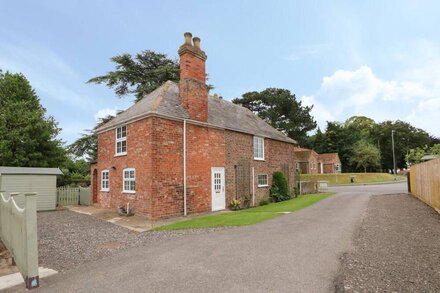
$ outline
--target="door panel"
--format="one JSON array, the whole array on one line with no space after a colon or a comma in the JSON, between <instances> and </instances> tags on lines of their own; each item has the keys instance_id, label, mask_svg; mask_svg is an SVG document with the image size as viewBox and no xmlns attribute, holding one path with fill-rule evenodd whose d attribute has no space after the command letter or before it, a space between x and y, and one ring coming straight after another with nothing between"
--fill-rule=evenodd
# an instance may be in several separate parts
<instances>
[{"instance_id":1,"label":"door panel","mask_svg":"<svg viewBox=\"0 0 440 293\"><path fill-rule=\"evenodd\" d=\"M223 167L214 167L212 168L211 181L212 203L212 211L216 211L225 209L226 205L225 192L225 172Z\"/></svg>"}]
</instances>

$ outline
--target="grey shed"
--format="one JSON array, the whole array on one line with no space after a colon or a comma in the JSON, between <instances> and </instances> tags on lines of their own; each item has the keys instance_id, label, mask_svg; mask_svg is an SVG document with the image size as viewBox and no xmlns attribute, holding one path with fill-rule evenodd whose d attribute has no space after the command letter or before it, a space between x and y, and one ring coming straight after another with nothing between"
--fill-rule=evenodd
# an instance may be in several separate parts
<instances>
[{"instance_id":1,"label":"grey shed","mask_svg":"<svg viewBox=\"0 0 440 293\"><path fill-rule=\"evenodd\" d=\"M21 194L16 199L18 206L24 207L24 193L31 192L38 192L37 203L37 211L55 210L57 201L56 180L58 175L64 175L59 168L45 168L23 167L8 167L0 166L0 191L5 194L17 192Z\"/></svg>"}]
</instances>

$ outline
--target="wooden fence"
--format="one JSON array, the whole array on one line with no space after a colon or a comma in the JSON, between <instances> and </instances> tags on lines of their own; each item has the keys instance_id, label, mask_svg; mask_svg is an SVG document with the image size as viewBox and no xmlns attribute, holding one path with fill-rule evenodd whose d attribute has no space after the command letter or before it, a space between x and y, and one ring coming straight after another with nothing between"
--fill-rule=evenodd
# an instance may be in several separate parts
<instances>
[{"instance_id":1,"label":"wooden fence","mask_svg":"<svg viewBox=\"0 0 440 293\"><path fill-rule=\"evenodd\" d=\"M63 187L58 187L57 190L57 204L61 206L74 205L90 205L90 187L86 188L80 187L73 187L65 186Z\"/></svg>"},{"instance_id":2,"label":"wooden fence","mask_svg":"<svg viewBox=\"0 0 440 293\"><path fill-rule=\"evenodd\" d=\"M14 198L20 193L11 193L9 197L0 192L0 235L2 241L11 254L19 270L25 281L26 289L32 289L39 286L38 266L38 251L37 228L37 193L25 193L24 208L18 207Z\"/></svg>"},{"instance_id":3,"label":"wooden fence","mask_svg":"<svg viewBox=\"0 0 440 293\"><path fill-rule=\"evenodd\" d=\"M440 213L440 159L437 159L418 164L411 166L409 178L409 189L410 193L418 198L435 209Z\"/></svg>"}]
</instances>

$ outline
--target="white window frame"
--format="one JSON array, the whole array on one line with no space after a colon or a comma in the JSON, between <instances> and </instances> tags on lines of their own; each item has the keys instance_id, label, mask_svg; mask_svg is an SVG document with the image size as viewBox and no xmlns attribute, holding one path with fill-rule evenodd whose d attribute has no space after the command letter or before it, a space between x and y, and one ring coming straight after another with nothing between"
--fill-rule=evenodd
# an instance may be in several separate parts
<instances>
[{"instance_id":1,"label":"white window frame","mask_svg":"<svg viewBox=\"0 0 440 293\"><path fill-rule=\"evenodd\" d=\"M122 125L124 126L117 127L115 130L115 156L119 156L126 155L127 153L127 125ZM118 152L118 143L121 143L121 150L123 142L125 142L125 153L124 151ZM122 133L123 133L122 129L125 128L125 135L123 138ZM118 138L118 130L120 130L121 135L122 136Z\"/></svg>"},{"instance_id":2,"label":"white window frame","mask_svg":"<svg viewBox=\"0 0 440 293\"><path fill-rule=\"evenodd\" d=\"M124 171L123 172L122 177L123 181L122 183L123 193L135 193L136 191L136 172L135 168L126 168L122 170ZM130 189L129 190L125 189L125 183L128 182L134 182L134 190ZM131 178L131 177L126 178L125 175L126 172L130 172L133 171L134 175L133 176L135 177Z\"/></svg>"},{"instance_id":3,"label":"white window frame","mask_svg":"<svg viewBox=\"0 0 440 293\"><path fill-rule=\"evenodd\" d=\"M267 187L269 186L268 181L268 175L266 174L258 174L257 177L257 183L258 187ZM260 176L265 176L266 180L266 183L264 184L260 184Z\"/></svg>"},{"instance_id":4,"label":"white window frame","mask_svg":"<svg viewBox=\"0 0 440 293\"><path fill-rule=\"evenodd\" d=\"M110 170L102 170L101 173L101 191L103 191L108 192L110 189L109 171ZM104 174L106 173L107 174L107 178L104 178ZM104 183L108 183L106 184L108 186L104 187L105 185Z\"/></svg>"},{"instance_id":5,"label":"white window frame","mask_svg":"<svg viewBox=\"0 0 440 293\"><path fill-rule=\"evenodd\" d=\"M258 160L263 161L265 160L265 156L264 154L265 150L264 143L264 138L262 137L254 136L253 139L253 146L254 160Z\"/></svg>"}]
</instances>

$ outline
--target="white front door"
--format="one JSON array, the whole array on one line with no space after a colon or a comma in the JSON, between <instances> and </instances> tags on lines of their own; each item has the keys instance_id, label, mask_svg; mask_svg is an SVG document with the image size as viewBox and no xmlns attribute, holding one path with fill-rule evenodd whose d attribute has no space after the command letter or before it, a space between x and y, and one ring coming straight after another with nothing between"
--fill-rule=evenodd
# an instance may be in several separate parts
<instances>
[{"instance_id":1,"label":"white front door","mask_svg":"<svg viewBox=\"0 0 440 293\"><path fill-rule=\"evenodd\" d=\"M212 197L212 211L224 210L226 206L225 191L225 172L224 167L212 167L211 183Z\"/></svg>"}]
</instances>

